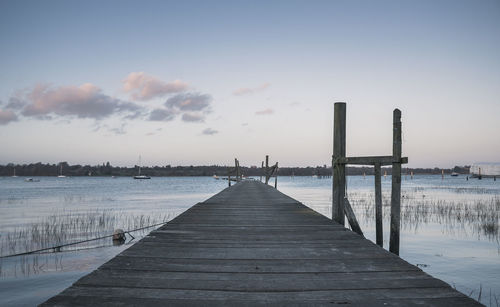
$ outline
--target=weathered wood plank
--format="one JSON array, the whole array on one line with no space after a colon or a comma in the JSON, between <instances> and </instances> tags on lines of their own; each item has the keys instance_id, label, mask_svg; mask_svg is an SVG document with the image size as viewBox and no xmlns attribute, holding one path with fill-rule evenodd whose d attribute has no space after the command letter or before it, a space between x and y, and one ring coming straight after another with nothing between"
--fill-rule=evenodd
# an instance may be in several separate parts
<instances>
[{"instance_id":1,"label":"weathered wood plank","mask_svg":"<svg viewBox=\"0 0 500 307\"><path fill-rule=\"evenodd\" d=\"M254 306L277 306L281 307L330 306L338 304L353 306L370 306L374 307L399 306L446 306L455 307L470 306L475 303L471 298L465 297L432 298L382 299L371 299L367 300L359 299L347 301L348 300L323 300L315 299L298 301L285 299L272 301L263 299L259 300L209 299L206 298L202 299L142 298L126 297L128 298L116 297L86 296L85 297L75 296L61 296L54 297L50 300L50 304L44 305L65 306L138 306L144 307L151 306L193 306L197 307L224 306L237 306L241 307Z\"/></svg>"},{"instance_id":2,"label":"weathered wood plank","mask_svg":"<svg viewBox=\"0 0 500 307\"><path fill-rule=\"evenodd\" d=\"M361 165L373 165L377 164L384 165L392 165L393 163L397 163L404 164L408 163L408 157L400 157L396 159L392 156L363 156L361 157L342 157L335 161L338 163L344 164Z\"/></svg>"},{"instance_id":3,"label":"weathered wood plank","mask_svg":"<svg viewBox=\"0 0 500 307\"><path fill-rule=\"evenodd\" d=\"M389 299L393 298L396 299L413 298L417 297L424 298L463 297L465 296L449 287L427 288L379 289L370 289L370 291L355 289L327 290L309 291L253 291L250 289L247 291L226 291L214 290L180 289L131 288L125 287L99 287L77 286L75 285L63 291L62 295L83 297L87 296L147 298L157 298L202 299L206 299L267 300L273 301L280 300L307 300L316 299L329 300L327 299L339 300L343 299L348 301L362 298L367 299L374 297Z\"/></svg>"},{"instance_id":4,"label":"weathered wood plank","mask_svg":"<svg viewBox=\"0 0 500 307\"><path fill-rule=\"evenodd\" d=\"M400 258L395 257L389 261L385 258L372 258L366 255L366 258L334 260L322 259L313 260L309 259L236 259L229 261L225 259L171 259L165 260L149 257L131 257L120 255L104 265L100 268L119 270L146 270L168 272L208 272L212 273L227 272L264 273L317 273L360 272L400 272L417 271L422 274L425 274L418 268L409 264Z\"/></svg>"}]
</instances>

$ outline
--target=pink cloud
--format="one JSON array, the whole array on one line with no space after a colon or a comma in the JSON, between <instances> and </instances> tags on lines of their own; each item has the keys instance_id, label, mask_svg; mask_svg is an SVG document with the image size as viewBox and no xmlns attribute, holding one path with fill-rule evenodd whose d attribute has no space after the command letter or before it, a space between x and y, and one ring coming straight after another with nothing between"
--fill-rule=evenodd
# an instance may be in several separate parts
<instances>
[{"instance_id":1,"label":"pink cloud","mask_svg":"<svg viewBox=\"0 0 500 307\"><path fill-rule=\"evenodd\" d=\"M138 100L143 101L165 96L166 94L177 93L184 91L188 88L188 84L182 81L178 80L168 83L154 76L148 75L143 72L131 72L123 81L123 90L128 93L133 100Z\"/></svg>"},{"instance_id":2,"label":"pink cloud","mask_svg":"<svg viewBox=\"0 0 500 307\"><path fill-rule=\"evenodd\" d=\"M253 88L240 88L233 91L233 95L240 96L250 94L267 89L270 85L269 83L265 83L261 85Z\"/></svg>"},{"instance_id":3,"label":"pink cloud","mask_svg":"<svg viewBox=\"0 0 500 307\"><path fill-rule=\"evenodd\" d=\"M79 86L64 86L52 88L47 85L38 85L30 92L26 96L27 104L21 113L26 116L35 116L39 118L47 118L49 114L54 114L62 116L75 116L81 118L90 118L99 119L107 117L116 112L128 111L133 112L138 112L139 107L129 102L124 102L106 95L102 93L100 88L90 83L86 83Z\"/></svg>"},{"instance_id":4,"label":"pink cloud","mask_svg":"<svg viewBox=\"0 0 500 307\"><path fill-rule=\"evenodd\" d=\"M5 125L11 122L19 120L16 114L13 111L9 110L1 110L0 108L0 125Z\"/></svg>"}]
</instances>

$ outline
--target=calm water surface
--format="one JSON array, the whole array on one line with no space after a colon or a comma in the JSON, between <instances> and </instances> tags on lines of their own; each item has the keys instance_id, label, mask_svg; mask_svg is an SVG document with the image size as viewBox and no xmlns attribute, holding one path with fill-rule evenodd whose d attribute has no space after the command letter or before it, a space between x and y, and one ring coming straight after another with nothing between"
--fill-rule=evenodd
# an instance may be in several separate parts
<instances>
[{"instance_id":1,"label":"calm water surface","mask_svg":"<svg viewBox=\"0 0 500 307\"><path fill-rule=\"evenodd\" d=\"M40 177L40 182L25 182L23 177L13 178L0 178L0 254L4 255L111 234L116 227L128 230L170 220L191 206L208 198L226 187L227 182L207 177L155 178L143 181L126 178L71 177L66 178ZM477 300L481 291L481 302L495 307L500 301L500 249L498 226L500 210L500 182L489 179L466 181L465 177L417 176L413 179L403 178L401 257ZM58 253L49 253L0 259L0 306L33 306L58 293L132 244L153 229L134 233L135 240L128 239L124 245L114 246L109 238L84 244L64 248ZM331 179L319 179L311 177L278 177L278 189L326 216L331 217ZM366 238L375 241L373 177L348 176L348 194ZM384 247L388 249L390 202L390 176L382 180L384 211Z\"/></svg>"}]
</instances>

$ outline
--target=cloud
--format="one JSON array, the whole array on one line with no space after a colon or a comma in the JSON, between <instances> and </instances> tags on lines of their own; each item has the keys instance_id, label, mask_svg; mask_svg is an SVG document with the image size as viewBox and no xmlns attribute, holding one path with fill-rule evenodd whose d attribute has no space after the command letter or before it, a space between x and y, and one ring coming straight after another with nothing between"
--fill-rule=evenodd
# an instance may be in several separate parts
<instances>
[{"instance_id":1,"label":"cloud","mask_svg":"<svg viewBox=\"0 0 500 307\"><path fill-rule=\"evenodd\" d=\"M113 98L102 93L100 88L90 83L87 83L80 86L63 86L55 88L51 88L46 85L38 85L30 92L26 95L27 105L23 108L22 113L25 116L34 116L43 119L48 117L52 114L63 116L75 116L79 118L85 118L102 119L110 116L116 113L127 112L137 112L142 108L132 103L123 101Z\"/></svg>"},{"instance_id":2,"label":"cloud","mask_svg":"<svg viewBox=\"0 0 500 307\"><path fill-rule=\"evenodd\" d=\"M164 103L165 108L159 108L154 110L150 113L149 120L154 121L172 121L176 116L180 115L183 122L204 122L206 114L210 112L210 106L212 99L211 95L196 93L184 93L173 96Z\"/></svg>"},{"instance_id":3,"label":"cloud","mask_svg":"<svg viewBox=\"0 0 500 307\"><path fill-rule=\"evenodd\" d=\"M162 131L162 128L158 128L154 131L152 131L145 134L147 136L151 136L156 134L161 131Z\"/></svg>"},{"instance_id":4,"label":"cloud","mask_svg":"<svg viewBox=\"0 0 500 307\"><path fill-rule=\"evenodd\" d=\"M150 113L149 120L152 121L170 121L174 119L177 114L177 112L173 110L167 109L155 109Z\"/></svg>"},{"instance_id":5,"label":"cloud","mask_svg":"<svg viewBox=\"0 0 500 307\"><path fill-rule=\"evenodd\" d=\"M268 88L270 85L269 83L265 83L261 85L253 88L240 88L233 91L233 95L240 96L245 95L252 94L256 92L262 91Z\"/></svg>"},{"instance_id":6,"label":"cloud","mask_svg":"<svg viewBox=\"0 0 500 307\"><path fill-rule=\"evenodd\" d=\"M265 109L260 111L255 112L256 115L270 115L274 113L274 110L270 108Z\"/></svg>"},{"instance_id":7,"label":"cloud","mask_svg":"<svg viewBox=\"0 0 500 307\"><path fill-rule=\"evenodd\" d=\"M188 88L188 84L182 81L178 80L168 83L154 76L148 75L143 72L131 72L123 81L123 90L130 94L131 99L143 101L165 96L164 95L182 92Z\"/></svg>"},{"instance_id":8,"label":"cloud","mask_svg":"<svg viewBox=\"0 0 500 307\"><path fill-rule=\"evenodd\" d=\"M5 125L11 122L19 120L16 114L13 111L9 110L5 110L5 111L0 109L0 125Z\"/></svg>"},{"instance_id":9,"label":"cloud","mask_svg":"<svg viewBox=\"0 0 500 307\"><path fill-rule=\"evenodd\" d=\"M182 93L174 96L168 99L164 104L167 110L173 114L182 114L181 119L186 122L204 122L206 114L211 112L210 105L212 100L211 96L207 94L193 93Z\"/></svg>"},{"instance_id":10,"label":"cloud","mask_svg":"<svg viewBox=\"0 0 500 307\"><path fill-rule=\"evenodd\" d=\"M204 122L204 118L205 118L203 114L195 113L184 113L182 116L182 120L186 122Z\"/></svg>"},{"instance_id":11,"label":"cloud","mask_svg":"<svg viewBox=\"0 0 500 307\"><path fill-rule=\"evenodd\" d=\"M170 98L165 102L165 106L168 108L178 109L180 111L207 111L209 107L212 100L211 96L207 94L193 93L187 93L183 94L179 94Z\"/></svg>"},{"instance_id":12,"label":"cloud","mask_svg":"<svg viewBox=\"0 0 500 307\"><path fill-rule=\"evenodd\" d=\"M300 105L300 102L295 101L288 104L291 106L295 106L293 107L298 106Z\"/></svg>"},{"instance_id":13,"label":"cloud","mask_svg":"<svg viewBox=\"0 0 500 307\"><path fill-rule=\"evenodd\" d=\"M120 127L110 128L109 131L112 132L117 135L121 135L126 134L126 129L125 131L126 124L124 123L122 123Z\"/></svg>"},{"instance_id":14,"label":"cloud","mask_svg":"<svg viewBox=\"0 0 500 307\"><path fill-rule=\"evenodd\" d=\"M27 103L27 102L20 99L16 97L12 97L8 99L10 100L9 101L5 108L8 109L15 110L19 110L23 108Z\"/></svg>"},{"instance_id":15,"label":"cloud","mask_svg":"<svg viewBox=\"0 0 500 307\"><path fill-rule=\"evenodd\" d=\"M207 128L203 130L202 133L204 135L213 135L218 133L218 131L210 128Z\"/></svg>"}]
</instances>

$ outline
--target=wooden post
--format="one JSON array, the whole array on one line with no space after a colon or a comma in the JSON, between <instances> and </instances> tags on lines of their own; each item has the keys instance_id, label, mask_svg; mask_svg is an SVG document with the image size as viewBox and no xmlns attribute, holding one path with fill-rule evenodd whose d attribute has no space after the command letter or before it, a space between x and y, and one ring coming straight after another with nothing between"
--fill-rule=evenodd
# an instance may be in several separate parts
<instances>
[{"instance_id":1,"label":"wooden post","mask_svg":"<svg viewBox=\"0 0 500 307\"><path fill-rule=\"evenodd\" d=\"M239 172L238 161L235 157L235 170L236 182L240 181L239 180Z\"/></svg>"},{"instance_id":2,"label":"wooden post","mask_svg":"<svg viewBox=\"0 0 500 307\"><path fill-rule=\"evenodd\" d=\"M346 150L346 103L340 102L334 103L334 124L333 157L333 166L332 164L333 177L332 212L332 219L342 225L345 225L344 210L345 188L345 164L337 162L337 159L341 158L345 158Z\"/></svg>"},{"instance_id":3,"label":"wooden post","mask_svg":"<svg viewBox=\"0 0 500 307\"><path fill-rule=\"evenodd\" d=\"M242 174L239 163L239 160L237 160L237 182L238 182L242 180Z\"/></svg>"},{"instance_id":4,"label":"wooden post","mask_svg":"<svg viewBox=\"0 0 500 307\"><path fill-rule=\"evenodd\" d=\"M262 182L262 173L264 170L264 161L262 161L261 165L261 169L260 182Z\"/></svg>"},{"instance_id":5,"label":"wooden post","mask_svg":"<svg viewBox=\"0 0 500 307\"><path fill-rule=\"evenodd\" d=\"M231 176L229 172L228 174L228 185L230 188L231 184Z\"/></svg>"},{"instance_id":6,"label":"wooden post","mask_svg":"<svg viewBox=\"0 0 500 307\"><path fill-rule=\"evenodd\" d=\"M344 201L345 214L347 217L350 226L353 231L364 237L363 233L355 216L355 214L347 198L345 198Z\"/></svg>"},{"instance_id":7,"label":"wooden post","mask_svg":"<svg viewBox=\"0 0 500 307\"><path fill-rule=\"evenodd\" d=\"M399 109L395 109L393 113L393 152L392 175L391 211L390 248L389 246L389 251L399 256L400 238L400 213L401 191L401 164L402 148L401 127L402 129L401 120L401 112Z\"/></svg>"},{"instance_id":8,"label":"wooden post","mask_svg":"<svg viewBox=\"0 0 500 307\"><path fill-rule=\"evenodd\" d=\"M383 247L383 219L382 202L381 179L381 166L379 162L373 166L375 166L375 205L376 227L376 244Z\"/></svg>"},{"instance_id":9,"label":"wooden post","mask_svg":"<svg viewBox=\"0 0 500 307\"><path fill-rule=\"evenodd\" d=\"M276 162L275 177L275 189L277 189L277 180L278 174L277 176L278 168L278 162Z\"/></svg>"},{"instance_id":10,"label":"wooden post","mask_svg":"<svg viewBox=\"0 0 500 307\"><path fill-rule=\"evenodd\" d=\"M269 167L269 157L270 156L266 155L266 158L265 163L266 161L265 168L265 183L267 186L269 179L269 173L268 175Z\"/></svg>"}]
</instances>

